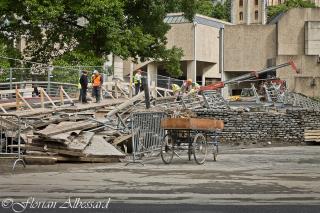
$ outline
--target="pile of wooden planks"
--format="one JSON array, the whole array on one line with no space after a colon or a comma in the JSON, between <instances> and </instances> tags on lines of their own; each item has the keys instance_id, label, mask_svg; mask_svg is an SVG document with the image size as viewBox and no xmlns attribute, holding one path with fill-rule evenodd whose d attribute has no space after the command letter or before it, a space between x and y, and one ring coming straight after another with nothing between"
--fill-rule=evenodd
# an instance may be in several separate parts
<instances>
[{"instance_id":1,"label":"pile of wooden planks","mask_svg":"<svg viewBox=\"0 0 320 213\"><path fill-rule=\"evenodd\" d=\"M32 136L32 140L27 142L23 147L26 151L25 161L30 164L52 164L58 162L98 162L96 163L105 162L119 162L120 159L126 156L116 149L112 144L108 143L103 135L96 135L96 133L88 131L87 130L97 127L97 123L89 121L79 121L75 122L69 121L63 121L57 124L50 124L42 130L34 131Z\"/></svg>"},{"instance_id":2,"label":"pile of wooden planks","mask_svg":"<svg viewBox=\"0 0 320 213\"><path fill-rule=\"evenodd\" d=\"M305 130L304 134L304 138L305 142L320 142L320 131L319 129L317 130Z\"/></svg>"}]
</instances>

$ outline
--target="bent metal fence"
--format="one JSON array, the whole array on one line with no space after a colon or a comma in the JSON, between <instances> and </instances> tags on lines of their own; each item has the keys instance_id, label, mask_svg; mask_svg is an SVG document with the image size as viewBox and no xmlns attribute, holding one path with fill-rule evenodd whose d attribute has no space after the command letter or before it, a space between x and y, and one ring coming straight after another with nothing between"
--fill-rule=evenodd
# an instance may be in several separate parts
<instances>
[{"instance_id":1,"label":"bent metal fence","mask_svg":"<svg viewBox=\"0 0 320 213\"><path fill-rule=\"evenodd\" d=\"M20 117L16 115L12 114L0 114L0 161L5 158L12 157L15 159L12 169L13 171L18 163L21 163L25 168L25 163L22 157L21 140L21 131L22 123Z\"/></svg>"},{"instance_id":2,"label":"bent metal fence","mask_svg":"<svg viewBox=\"0 0 320 213\"><path fill-rule=\"evenodd\" d=\"M154 154L158 154L161 146L161 142L164 136L165 132L160 126L161 120L167 117L166 113L162 112L140 112L132 114L132 122L131 120L132 128L132 152L133 162L136 162L136 160L140 160L144 157L149 156L153 156Z\"/></svg>"}]
</instances>

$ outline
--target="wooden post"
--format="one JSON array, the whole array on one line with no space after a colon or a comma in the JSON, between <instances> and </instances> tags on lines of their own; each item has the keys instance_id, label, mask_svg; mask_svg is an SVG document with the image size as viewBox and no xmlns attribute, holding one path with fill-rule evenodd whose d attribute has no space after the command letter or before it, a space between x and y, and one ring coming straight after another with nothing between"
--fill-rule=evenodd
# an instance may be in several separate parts
<instances>
[{"instance_id":1,"label":"wooden post","mask_svg":"<svg viewBox=\"0 0 320 213\"><path fill-rule=\"evenodd\" d=\"M60 92L59 90L60 94L60 99L61 105L64 105L64 99L63 88L64 87L60 86Z\"/></svg>"},{"instance_id":2,"label":"wooden post","mask_svg":"<svg viewBox=\"0 0 320 213\"><path fill-rule=\"evenodd\" d=\"M7 112L4 108L4 107L0 105L0 109L6 114L7 114Z\"/></svg>"},{"instance_id":3,"label":"wooden post","mask_svg":"<svg viewBox=\"0 0 320 213\"><path fill-rule=\"evenodd\" d=\"M44 108L44 95L43 90L44 89L40 88L40 94L41 108L45 109Z\"/></svg>"},{"instance_id":4,"label":"wooden post","mask_svg":"<svg viewBox=\"0 0 320 213\"><path fill-rule=\"evenodd\" d=\"M45 89L41 88L43 94L49 101L54 107L56 107L55 103L53 101L50 97L44 90Z\"/></svg>"},{"instance_id":5,"label":"wooden post","mask_svg":"<svg viewBox=\"0 0 320 213\"><path fill-rule=\"evenodd\" d=\"M115 83L115 95L116 99L120 98L118 96L118 80L116 80Z\"/></svg>"},{"instance_id":6,"label":"wooden post","mask_svg":"<svg viewBox=\"0 0 320 213\"><path fill-rule=\"evenodd\" d=\"M61 89L63 93L69 101L73 104L74 103L72 99L70 97L65 91L61 85Z\"/></svg>"},{"instance_id":7,"label":"wooden post","mask_svg":"<svg viewBox=\"0 0 320 213\"><path fill-rule=\"evenodd\" d=\"M19 100L22 100L27 107L31 110L33 110L33 109L29 104L21 95L18 89L16 89L16 95L17 95L16 99L18 96Z\"/></svg>"},{"instance_id":8,"label":"wooden post","mask_svg":"<svg viewBox=\"0 0 320 213\"><path fill-rule=\"evenodd\" d=\"M16 84L16 90L15 88L16 92L15 90L16 94L16 110L19 110L20 108L20 102L19 97L18 93L19 95L19 91Z\"/></svg>"}]
</instances>

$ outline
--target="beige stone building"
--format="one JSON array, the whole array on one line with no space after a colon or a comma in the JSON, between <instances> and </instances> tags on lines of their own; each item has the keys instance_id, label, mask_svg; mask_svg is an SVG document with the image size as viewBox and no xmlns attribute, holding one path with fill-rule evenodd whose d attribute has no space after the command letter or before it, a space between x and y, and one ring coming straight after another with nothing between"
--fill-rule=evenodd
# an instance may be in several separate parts
<instances>
[{"instance_id":1,"label":"beige stone building","mask_svg":"<svg viewBox=\"0 0 320 213\"><path fill-rule=\"evenodd\" d=\"M241 74L262 69L262 68L278 64L284 63L291 59L296 63L300 73L295 75L289 67L281 69L277 72L277 76L287 81L288 88L293 91L302 93L309 96L320 96L320 8L296 8L289 11L278 17L267 25L237 25L233 26L229 25L225 25L224 42L224 70L222 78L225 80ZM241 88L249 86L244 84L230 86L224 90L224 94L234 95L239 93Z\"/></svg>"},{"instance_id":2,"label":"beige stone building","mask_svg":"<svg viewBox=\"0 0 320 213\"><path fill-rule=\"evenodd\" d=\"M273 6L281 4L285 2L287 0L269 0L267 1L268 5L269 6ZM314 3L319 7L320 5L320 0L308 0Z\"/></svg>"},{"instance_id":3,"label":"beige stone building","mask_svg":"<svg viewBox=\"0 0 320 213\"><path fill-rule=\"evenodd\" d=\"M231 22L234 24L265 24L266 22L266 0L234 0L232 1L231 2Z\"/></svg>"},{"instance_id":4,"label":"beige stone building","mask_svg":"<svg viewBox=\"0 0 320 213\"><path fill-rule=\"evenodd\" d=\"M209 84L213 82L221 80L221 73L223 69L222 64L222 44L223 30L225 25L230 25L231 23L200 15L196 15L193 22L191 22L185 18L180 12L176 14L168 14L164 21L169 24L170 24L171 28L167 34L167 41L168 39L167 47L172 47L174 46L182 48L184 55L181 60L181 68L183 72L181 79L191 79L201 84ZM149 61L141 64L135 65L133 69L140 68L148 72L149 80L152 81L156 81L156 75L167 75L167 72L161 63ZM124 74L128 75L131 67L129 64L125 65Z\"/></svg>"}]
</instances>

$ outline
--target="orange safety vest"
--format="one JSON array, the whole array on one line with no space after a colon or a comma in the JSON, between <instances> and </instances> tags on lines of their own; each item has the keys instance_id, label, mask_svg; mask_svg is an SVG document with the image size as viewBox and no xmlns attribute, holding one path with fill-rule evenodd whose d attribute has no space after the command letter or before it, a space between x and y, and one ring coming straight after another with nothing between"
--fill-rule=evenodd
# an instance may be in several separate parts
<instances>
[{"instance_id":1,"label":"orange safety vest","mask_svg":"<svg viewBox=\"0 0 320 213\"><path fill-rule=\"evenodd\" d=\"M100 86L101 84L101 75L97 76L92 76L92 80L93 82L92 81L93 86Z\"/></svg>"}]
</instances>

